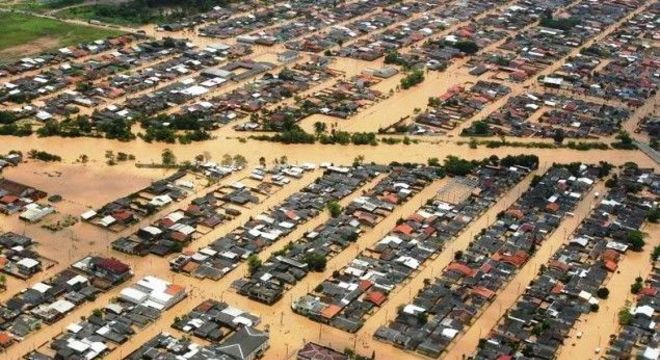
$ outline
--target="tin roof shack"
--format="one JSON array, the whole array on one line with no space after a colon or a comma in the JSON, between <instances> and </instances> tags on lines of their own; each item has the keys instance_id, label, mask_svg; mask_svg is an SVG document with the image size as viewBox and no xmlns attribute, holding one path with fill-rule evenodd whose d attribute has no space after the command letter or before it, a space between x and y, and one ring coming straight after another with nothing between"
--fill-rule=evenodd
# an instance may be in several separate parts
<instances>
[{"instance_id":1,"label":"tin roof shack","mask_svg":"<svg viewBox=\"0 0 660 360\"><path fill-rule=\"evenodd\" d=\"M253 253L258 253L264 248L290 233L300 225L305 223L326 209L327 202L339 200L351 194L368 181L374 178L380 173L389 171L388 167L373 165L368 165L350 168L327 166L323 175L300 191L293 194L272 209L257 215L240 227L219 238L206 247L189 256L177 257L170 262L170 266L173 271L179 271L201 278L219 279L232 270Z\"/></svg>"},{"instance_id":2,"label":"tin roof shack","mask_svg":"<svg viewBox=\"0 0 660 360\"><path fill-rule=\"evenodd\" d=\"M625 241L627 232L638 230L643 223L654 199L635 196L626 185L624 181L619 181L599 202L578 228L552 257L511 310L502 318L497 327L486 340L485 345L477 355L476 359L485 359L500 356L515 355L505 350L516 348L529 356L552 359L562 345L562 339L567 335L581 315L593 311L599 302L597 293L599 288L607 285L608 273L616 271L618 262L629 246ZM627 174L621 174L625 178L633 181L644 172L631 169Z\"/></svg>"},{"instance_id":3,"label":"tin roof shack","mask_svg":"<svg viewBox=\"0 0 660 360\"><path fill-rule=\"evenodd\" d=\"M246 326L255 327L259 325L261 321L259 317L224 303L209 299L203 302L190 312L181 317L177 318L172 327L185 333L193 335L212 342L218 342L225 338L242 327Z\"/></svg>"},{"instance_id":4,"label":"tin roof shack","mask_svg":"<svg viewBox=\"0 0 660 360\"><path fill-rule=\"evenodd\" d=\"M347 265L317 286L312 293L296 300L293 305L294 310L314 320L326 323L346 331L355 332L370 315L387 300L387 296L401 284L414 276L426 261L433 258L474 219L493 204L499 196L524 178L528 170L510 164L506 167L500 167L497 162L491 165L484 165L474 170L469 177L453 179L446 187L455 189L455 193L463 193L462 199L454 204L444 201L441 195L436 196L407 218L402 220L384 237L361 253ZM312 307L307 307L311 300L317 303Z\"/></svg>"},{"instance_id":5,"label":"tin roof shack","mask_svg":"<svg viewBox=\"0 0 660 360\"><path fill-rule=\"evenodd\" d=\"M106 258L98 256L89 256L73 264L71 267L87 274L95 276L99 280L94 282L96 286L103 290L107 290L130 279L133 275L132 271L128 265L115 258Z\"/></svg>"},{"instance_id":6,"label":"tin roof shack","mask_svg":"<svg viewBox=\"0 0 660 360\"><path fill-rule=\"evenodd\" d=\"M429 281L410 304L403 304L394 321L378 329L374 335L379 340L433 357L438 357L462 331L469 327L474 317L497 296L497 292L507 284L518 269L524 266L529 257L559 224L565 214L573 210L583 195L587 193L598 177L599 169L593 166L577 164L569 167L557 165L551 168L507 210L499 214L497 221L476 237L473 245L455 258L434 281ZM548 204L557 204L549 209Z\"/></svg>"},{"instance_id":7,"label":"tin roof shack","mask_svg":"<svg viewBox=\"0 0 660 360\"><path fill-rule=\"evenodd\" d=\"M437 179L438 168L421 166L412 168L394 167L389 174L378 182L373 188L351 202L342 212L290 244L284 249L273 254L261 267L245 278L237 280L232 285L241 294L253 300L271 304L279 300L288 289L307 276L309 272L322 272L325 268L325 263L357 241L362 233L372 228L401 204L406 202L413 196Z\"/></svg>"}]
</instances>

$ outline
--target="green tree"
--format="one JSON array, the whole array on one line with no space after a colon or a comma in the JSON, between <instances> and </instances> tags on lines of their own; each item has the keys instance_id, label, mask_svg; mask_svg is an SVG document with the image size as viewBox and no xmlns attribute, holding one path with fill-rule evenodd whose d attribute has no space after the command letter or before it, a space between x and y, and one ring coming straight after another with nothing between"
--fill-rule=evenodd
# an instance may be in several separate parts
<instances>
[{"instance_id":1,"label":"green tree","mask_svg":"<svg viewBox=\"0 0 660 360\"><path fill-rule=\"evenodd\" d=\"M262 266L262 262L256 254L252 254L247 257L248 268L248 272L252 275Z\"/></svg>"},{"instance_id":2,"label":"green tree","mask_svg":"<svg viewBox=\"0 0 660 360\"><path fill-rule=\"evenodd\" d=\"M246 158L243 155L237 154L235 156L234 154L233 161L234 165L241 168L244 168L247 164L248 163Z\"/></svg>"},{"instance_id":3,"label":"green tree","mask_svg":"<svg viewBox=\"0 0 660 360\"><path fill-rule=\"evenodd\" d=\"M627 306L619 310L618 315L618 320L619 324L623 326L628 325L631 323L632 319L632 315L631 315L629 310L629 306Z\"/></svg>"},{"instance_id":4,"label":"green tree","mask_svg":"<svg viewBox=\"0 0 660 360\"><path fill-rule=\"evenodd\" d=\"M641 231L635 230L632 231L629 231L626 236L628 243L630 247L633 251L641 251L645 243L644 239L644 235Z\"/></svg>"},{"instance_id":5,"label":"green tree","mask_svg":"<svg viewBox=\"0 0 660 360\"><path fill-rule=\"evenodd\" d=\"M602 299L607 299L610 293L608 289L604 287L600 288L599 288L596 293L599 298Z\"/></svg>"},{"instance_id":6,"label":"green tree","mask_svg":"<svg viewBox=\"0 0 660 360\"><path fill-rule=\"evenodd\" d=\"M314 128L317 135L325 132L327 128L327 124L323 122L319 121L318 121L314 123Z\"/></svg>"},{"instance_id":7,"label":"green tree","mask_svg":"<svg viewBox=\"0 0 660 360\"><path fill-rule=\"evenodd\" d=\"M307 264L310 271L319 272L323 272L325 269L327 264L327 260L325 256L321 254L311 252L306 254L303 261Z\"/></svg>"},{"instance_id":8,"label":"green tree","mask_svg":"<svg viewBox=\"0 0 660 360\"><path fill-rule=\"evenodd\" d=\"M330 201L327 205L328 210L332 218L336 218L341 214L342 210L342 208L340 204L336 201Z\"/></svg>"},{"instance_id":9,"label":"green tree","mask_svg":"<svg viewBox=\"0 0 660 360\"><path fill-rule=\"evenodd\" d=\"M164 165L171 166L176 164L176 158L174 154L170 149L166 148L167 149L164 149L161 155L162 159L162 164Z\"/></svg>"},{"instance_id":10,"label":"green tree","mask_svg":"<svg viewBox=\"0 0 660 360\"><path fill-rule=\"evenodd\" d=\"M450 175L457 176L464 176L470 173L475 166L475 164L467 160L456 157L457 156L449 155L444 161L444 168L446 173Z\"/></svg>"}]
</instances>

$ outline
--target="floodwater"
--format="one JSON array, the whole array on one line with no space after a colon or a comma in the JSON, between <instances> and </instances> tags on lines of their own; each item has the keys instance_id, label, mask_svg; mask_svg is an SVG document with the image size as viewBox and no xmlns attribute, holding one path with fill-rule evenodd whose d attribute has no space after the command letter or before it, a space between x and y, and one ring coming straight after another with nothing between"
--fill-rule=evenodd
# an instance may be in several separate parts
<instances>
[{"instance_id":1,"label":"floodwater","mask_svg":"<svg viewBox=\"0 0 660 360\"><path fill-rule=\"evenodd\" d=\"M609 278L604 286L610 290L609 298L599 302L600 310L581 317L558 353L558 360L568 360L577 358L596 360L606 352L611 335L617 335L619 330L617 314L620 309L626 306L627 301L634 305L636 297L628 291L637 277L647 278L652 269L651 256L654 247L660 245L660 225L649 223L641 230L647 233L646 242L642 252L627 252L619 265L618 271Z\"/></svg>"}]
</instances>

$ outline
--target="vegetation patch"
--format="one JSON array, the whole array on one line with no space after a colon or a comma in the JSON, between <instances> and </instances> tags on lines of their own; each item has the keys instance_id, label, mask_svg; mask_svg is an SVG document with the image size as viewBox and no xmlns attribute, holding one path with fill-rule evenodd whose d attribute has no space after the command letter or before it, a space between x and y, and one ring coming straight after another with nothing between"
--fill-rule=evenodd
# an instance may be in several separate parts
<instances>
[{"instance_id":1,"label":"vegetation patch","mask_svg":"<svg viewBox=\"0 0 660 360\"><path fill-rule=\"evenodd\" d=\"M10 56L20 57L48 50L35 45L34 49L27 49L26 47L40 39L46 38L55 39L53 48L63 47L92 41L108 37L122 35L119 31L66 23L55 20L14 13L3 13L0 17L0 29L2 29L2 36L0 36L0 62L11 60ZM20 53L4 54L4 51L19 46L24 50L28 50L28 53Z\"/></svg>"}]
</instances>

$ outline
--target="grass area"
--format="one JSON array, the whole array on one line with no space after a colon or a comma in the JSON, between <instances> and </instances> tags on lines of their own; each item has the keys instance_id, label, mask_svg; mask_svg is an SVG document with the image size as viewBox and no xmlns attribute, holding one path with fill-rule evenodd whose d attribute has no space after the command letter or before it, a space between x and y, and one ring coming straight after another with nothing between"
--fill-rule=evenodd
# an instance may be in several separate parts
<instances>
[{"instance_id":1,"label":"grass area","mask_svg":"<svg viewBox=\"0 0 660 360\"><path fill-rule=\"evenodd\" d=\"M44 13L49 11L58 9L70 6L82 4L86 0L26 0L13 3L11 6L16 9L20 10L40 13Z\"/></svg>"},{"instance_id":2,"label":"grass area","mask_svg":"<svg viewBox=\"0 0 660 360\"><path fill-rule=\"evenodd\" d=\"M61 47L73 45L122 34L120 31L66 23L55 20L15 13L2 12L0 16L0 28L2 32L0 39L0 62L11 60L15 58ZM19 53L10 50L11 48L21 46ZM51 41L42 41L47 38ZM35 45L32 49L31 44Z\"/></svg>"},{"instance_id":3,"label":"grass area","mask_svg":"<svg viewBox=\"0 0 660 360\"><path fill-rule=\"evenodd\" d=\"M140 16L130 17L124 17L117 14L111 15L115 7L111 5L91 5L87 6L75 7L58 11L57 16L62 18L84 20L82 21L97 20L105 23L126 26L137 26L145 24L143 20Z\"/></svg>"},{"instance_id":4,"label":"grass area","mask_svg":"<svg viewBox=\"0 0 660 360\"><path fill-rule=\"evenodd\" d=\"M217 5L222 5L234 0L131 0L126 2L118 2L114 3L109 1L68 8L62 10L57 12L57 16L83 20L97 20L106 23L128 26L133 26L170 21L180 19L183 17L196 14L207 11ZM49 0L52 1L77 1L75 0Z\"/></svg>"}]
</instances>

